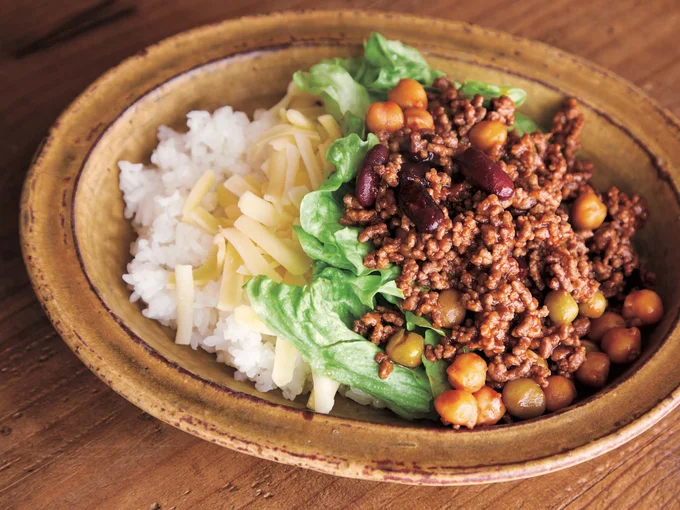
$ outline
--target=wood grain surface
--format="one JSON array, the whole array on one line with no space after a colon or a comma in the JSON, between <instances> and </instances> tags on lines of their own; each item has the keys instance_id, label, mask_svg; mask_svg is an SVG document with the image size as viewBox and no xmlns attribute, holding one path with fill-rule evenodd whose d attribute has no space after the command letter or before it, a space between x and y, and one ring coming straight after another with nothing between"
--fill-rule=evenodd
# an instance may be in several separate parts
<instances>
[{"instance_id":1,"label":"wood grain surface","mask_svg":"<svg viewBox=\"0 0 680 510\"><path fill-rule=\"evenodd\" d=\"M207 443L155 420L114 393L83 366L58 337L38 305L21 260L17 224L19 193L33 151L61 110L103 71L148 45L177 32L225 18L318 6L316 1L181 0L0 0L0 367L0 508L307 508L441 508L680 508L680 408L634 441L593 461L540 478L492 485L444 488L421 488L344 479L260 460ZM516 2L485 0L450 2L449 1L337 1L323 3L326 8L346 7L388 10L463 20L543 41L609 68L646 90L676 115L680 117L680 3L676 1L535 0Z\"/></svg>"}]
</instances>

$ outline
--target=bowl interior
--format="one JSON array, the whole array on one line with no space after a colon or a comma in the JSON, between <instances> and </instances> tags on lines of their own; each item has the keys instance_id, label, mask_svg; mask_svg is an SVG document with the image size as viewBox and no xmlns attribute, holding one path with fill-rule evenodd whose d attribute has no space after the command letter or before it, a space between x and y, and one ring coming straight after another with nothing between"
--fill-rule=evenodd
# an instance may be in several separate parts
<instances>
[{"instance_id":1,"label":"bowl interior","mask_svg":"<svg viewBox=\"0 0 680 510\"><path fill-rule=\"evenodd\" d=\"M156 131L163 124L186 130L185 114L194 109L213 110L226 104L252 115L253 109L272 106L284 93L293 71L308 67L320 59L357 53L361 48L335 45L321 45L250 53L213 62L178 76L139 98L106 130L93 149L81 174L75 208L77 238L86 271L106 305L139 337L158 353L204 379L277 403L304 407L305 397L292 403L283 399L278 391L263 394L255 391L252 384L235 380L232 370L216 362L211 355L175 345L168 330L141 315L140 306L129 302L130 292L121 278L130 259L129 246L135 237L128 220L124 219L122 196L118 186L118 161L147 162L157 142ZM661 275L659 289L669 309L668 317L674 316L673 309L680 298L677 286L670 284L680 276L680 261L672 255L676 237L668 235L666 219L669 215L678 216L678 202L670 187L659 176L644 148L607 118L585 107L588 123L583 139L584 147L582 157L592 159L598 168L594 182L600 188L615 185L627 192L634 191L649 199L650 221L636 241L650 268ZM524 87L530 96L523 111L547 126L563 97L562 93L532 80L495 69L465 62L450 54L448 58L430 57L430 63L459 80L467 78ZM336 415L374 421L395 420L389 412L372 410L344 400L334 411ZM647 338L645 354L651 354L669 327L671 320L667 320Z\"/></svg>"}]
</instances>

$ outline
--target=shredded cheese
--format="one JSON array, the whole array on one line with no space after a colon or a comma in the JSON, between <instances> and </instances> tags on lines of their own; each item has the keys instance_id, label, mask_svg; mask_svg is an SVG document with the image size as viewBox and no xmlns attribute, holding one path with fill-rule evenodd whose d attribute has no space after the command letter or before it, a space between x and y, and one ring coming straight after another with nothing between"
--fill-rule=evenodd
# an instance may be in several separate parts
<instances>
[{"instance_id":1,"label":"shredded cheese","mask_svg":"<svg viewBox=\"0 0 680 510\"><path fill-rule=\"evenodd\" d=\"M190 265L176 265L175 272L177 303L177 328L175 340L175 344L186 345L190 345L193 323L194 286L192 268Z\"/></svg>"},{"instance_id":2,"label":"shredded cheese","mask_svg":"<svg viewBox=\"0 0 680 510\"><path fill-rule=\"evenodd\" d=\"M289 271L292 275L303 275L311 266L311 261L304 253L301 249L297 250L287 245L269 229L260 223L246 216L242 216L235 222L234 227L259 246L269 255ZM247 258L243 257L246 264L248 264Z\"/></svg>"},{"instance_id":3,"label":"shredded cheese","mask_svg":"<svg viewBox=\"0 0 680 510\"><path fill-rule=\"evenodd\" d=\"M311 130L315 129L314 123L299 111L292 109L288 109L286 113L286 119L294 126L298 127L302 129Z\"/></svg>"},{"instance_id":4,"label":"shredded cheese","mask_svg":"<svg viewBox=\"0 0 680 510\"><path fill-rule=\"evenodd\" d=\"M339 383L327 377L320 374L312 373L313 383L313 389L310 395L307 406L318 413L328 414L333 409L335 395L339 387Z\"/></svg>"},{"instance_id":5,"label":"shredded cheese","mask_svg":"<svg viewBox=\"0 0 680 510\"><path fill-rule=\"evenodd\" d=\"M225 181L224 186L230 192L239 197L247 191L250 191L257 194L259 190L254 186L244 179L241 175L235 174Z\"/></svg>"},{"instance_id":6,"label":"shredded cheese","mask_svg":"<svg viewBox=\"0 0 680 510\"><path fill-rule=\"evenodd\" d=\"M224 209L229 206L237 204L239 197L228 190L224 185L219 185L221 186L217 186L217 200L220 207Z\"/></svg>"},{"instance_id":7,"label":"shredded cheese","mask_svg":"<svg viewBox=\"0 0 680 510\"><path fill-rule=\"evenodd\" d=\"M257 315L254 309L247 305L239 305L234 310L234 317L236 322L262 334L273 336L275 335Z\"/></svg>"},{"instance_id":8,"label":"shredded cheese","mask_svg":"<svg viewBox=\"0 0 680 510\"><path fill-rule=\"evenodd\" d=\"M291 81L285 96L270 110L279 120L248 147L246 162L253 171L247 174L240 169L221 183L213 170L206 170L191 189L183 206L181 220L197 226L214 237L214 243L204 263L196 268L186 265L178 265L168 278L168 288L174 288L177 295L177 343L189 344L191 340L195 289L211 281L219 281L218 310L234 313L236 321L264 334L274 335L247 304L243 286L250 277L263 274L276 281L299 286L306 285L311 275L311 261L304 252L293 228L300 225L299 211L303 197L312 190L317 189L334 168L326 159L328 148L341 134L340 126L320 105L318 98L300 90ZM281 387L291 381L299 354L291 343L281 338L276 342L274 380ZM315 376L315 389L310 400L318 412L327 412L332 406L337 384L322 376Z\"/></svg>"},{"instance_id":9,"label":"shredded cheese","mask_svg":"<svg viewBox=\"0 0 680 510\"><path fill-rule=\"evenodd\" d=\"M185 202L182 212L183 216L185 217L192 211L199 206L204 197L215 183L216 178L214 172L211 170L207 170L198 180L190 192Z\"/></svg>"},{"instance_id":10,"label":"shredded cheese","mask_svg":"<svg viewBox=\"0 0 680 510\"><path fill-rule=\"evenodd\" d=\"M308 138L296 133L294 136L303 161L308 173L312 189L316 189L323 183L323 174L309 138Z\"/></svg>"},{"instance_id":11,"label":"shredded cheese","mask_svg":"<svg viewBox=\"0 0 680 510\"><path fill-rule=\"evenodd\" d=\"M292 223L293 218L286 214L279 211L272 203L265 200L250 192L246 192L241 197L238 204L240 211L245 215L262 224L272 228L282 228Z\"/></svg>"},{"instance_id":12,"label":"shredded cheese","mask_svg":"<svg viewBox=\"0 0 680 510\"><path fill-rule=\"evenodd\" d=\"M284 386L292 381L294 374L295 367L298 361L299 353L292 343L283 338L278 337L275 346L275 350L274 363L272 373L272 379L275 384L280 387Z\"/></svg>"},{"instance_id":13,"label":"shredded cheese","mask_svg":"<svg viewBox=\"0 0 680 510\"><path fill-rule=\"evenodd\" d=\"M232 244L243 261L245 265L252 275L265 275L277 282L281 282L282 278L266 261L259 250L255 246L249 238L241 231L234 228L222 229L222 233L228 242ZM246 217L240 217L238 221Z\"/></svg>"},{"instance_id":14,"label":"shredded cheese","mask_svg":"<svg viewBox=\"0 0 680 510\"><path fill-rule=\"evenodd\" d=\"M202 207L198 206L189 213L188 218L191 222L202 228L211 234L217 234L220 226L220 221L214 216Z\"/></svg>"},{"instance_id":15,"label":"shredded cheese","mask_svg":"<svg viewBox=\"0 0 680 510\"><path fill-rule=\"evenodd\" d=\"M242 262L238 254L233 245L229 244L226 249L220 286L220 291L217 308L222 311L229 311L234 310L242 300L243 286L245 278L236 272Z\"/></svg>"}]
</instances>

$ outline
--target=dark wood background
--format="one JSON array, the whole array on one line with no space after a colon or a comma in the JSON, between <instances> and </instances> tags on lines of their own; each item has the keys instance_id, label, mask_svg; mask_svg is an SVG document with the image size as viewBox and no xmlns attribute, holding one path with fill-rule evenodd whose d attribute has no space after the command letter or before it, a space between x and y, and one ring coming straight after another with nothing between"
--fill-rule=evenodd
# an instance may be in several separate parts
<instances>
[{"instance_id":1,"label":"dark wood background","mask_svg":"<svg viewBox=\"0 0 680 510\"><path fill-rule=\"evenodd\" d=\"M634 441L595 460L570 469L534 479L492 485L448 488L423 488L349 480L264 461L209 444L155 420L114 393L83 366L59 338L41 310L26 275L19 248L17 223L20 189L33 151L61 110L103 71L148 45L183 30L223 19L278 10L311 8L319 3L313 1L185 0L0 0L0 508L241 508L245 507L274 508L410 507L429 508L680 508L680 408ZM390 10L469 21L545 42L589 59L616 72L639 86L680 117L680 1L526 0L423 1L328 1L323 6Z\"/></svg>"}]
</instances>

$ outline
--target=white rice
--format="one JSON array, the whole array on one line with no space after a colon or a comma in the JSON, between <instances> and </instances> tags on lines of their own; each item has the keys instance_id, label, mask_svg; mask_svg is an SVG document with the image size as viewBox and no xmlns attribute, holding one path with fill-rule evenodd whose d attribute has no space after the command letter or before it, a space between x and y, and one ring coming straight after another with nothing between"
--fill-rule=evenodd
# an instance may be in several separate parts
<instances>
[{"instance_id":1,"label":"white rice","mask_svg":"<svg viewBox=\"0 0 680 510\"><path fill-rule=\"evenodd\" d=\"M246 148L261 134L276 123L274 116L265 111L257 111L253 122L246 115L227 106L214 112L194 111L187 115L188 133L182 134L162 125L158 131L159 144L151 155L151 166L120 161L120 185L126 206L125 214L140 237L131 246L132 259L123 278L132 290L131 301L141 300L146 304L143 315L166 326L176 327L176 291L167 287L168 279L177 264L201 265L206 260L214 237L196 226L180 222L182 208L190 190L205 171L212 169L220 182L234 173L260 172L246 162ZM215 281L196 288L194 306L194 328L190 344L193 349L201 348L217 355L217 360L236 368L236 379L253 381L257 390L265 392L277 388L272 379L275 338L251 330L237 323L230 312L221 312L216 308L220 283ZM281 389L285 398L292 399L309 389L310 369L303 361L299 359L292 381ZM215 207L216 195L213 191L201 203L208 211Z\"/></svg>"},{"instance_id":2,"label":"white rice","mask_svg":"<svg viewBox=\"0 0 680 510\"><path fill-rule=\"evenodd\" d=\"M141 299L145 304L143 315L172 328L176 327L177 302L175 290L168 288L168 279L176 264L187 264L197 267L206 261L214 237L196 226L180 222L183 204L196 181L209 169L214 171L219 183L233 174L253 173L263 175L257 166L247 161L247 147L277 121L269 111L256 111L253 122L244 114L226 106L211 114L205 111L192 111L187 116L188 133L181 134L163 125L158 130L159 143L151 157L151 165L119 161L121 187L125 203L125 216L130 220L139 237L131 246L132 259L123 278L132 290L130 301L135 302ZM216 355L218 361L236 368L236 379L253 381L257 390L267 392L277 387L272 380L275 337L261 334L237 323L231 312L222 312L217 309L219 282L211 282L195 289L194 326L190 345L194 349L201 348ZM299 356L292 381L281 389L283 396L291 400L311 389L311 373L308 365ZM341 393L364 405L372 404L380 406L371 396L357 389L341 388ZM210 192L201 205L210 211L216 206L216 193Z\"/></svg>"}]
</instances>

